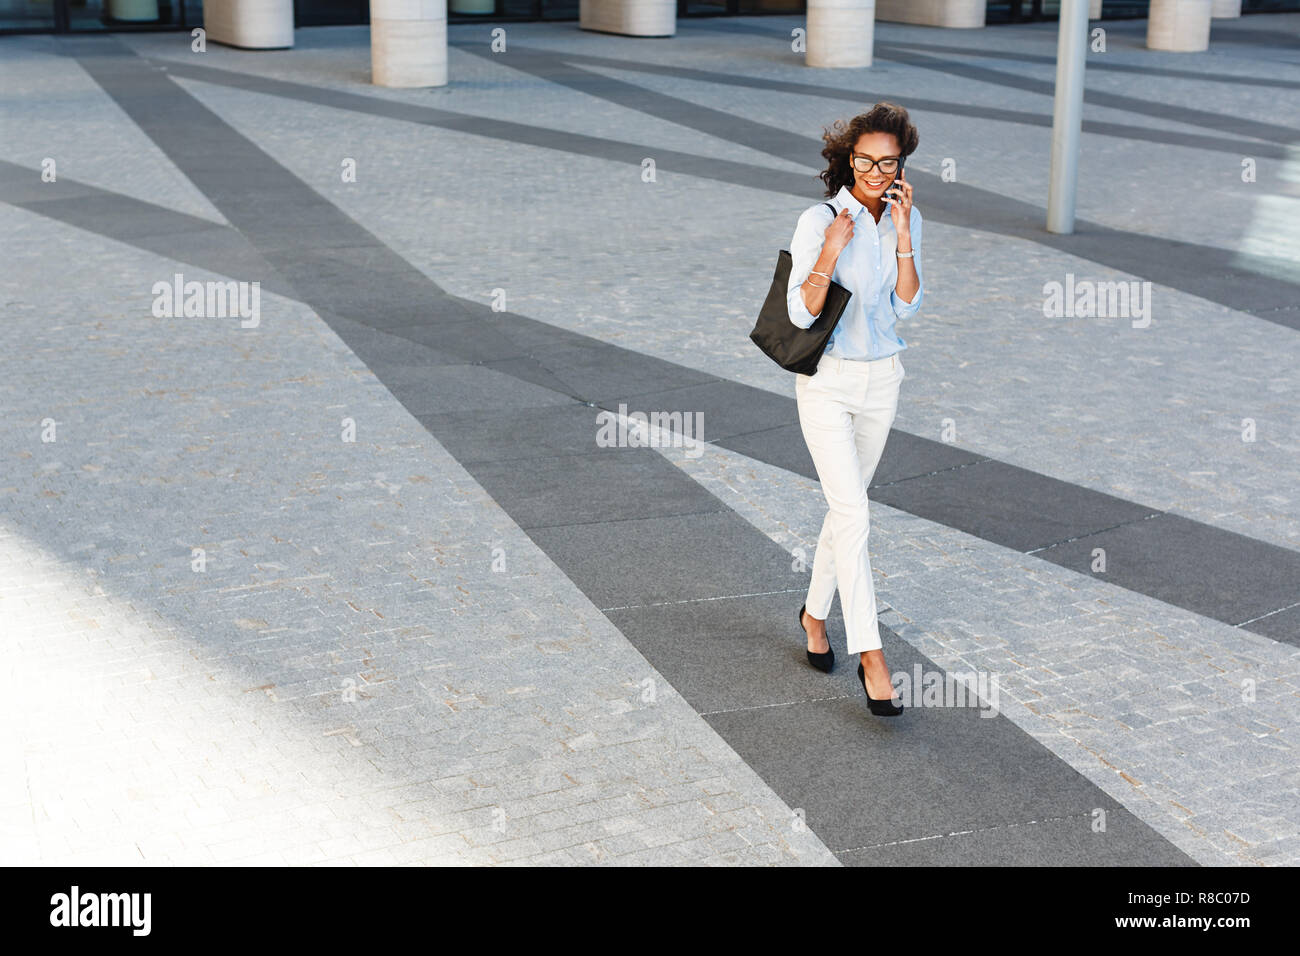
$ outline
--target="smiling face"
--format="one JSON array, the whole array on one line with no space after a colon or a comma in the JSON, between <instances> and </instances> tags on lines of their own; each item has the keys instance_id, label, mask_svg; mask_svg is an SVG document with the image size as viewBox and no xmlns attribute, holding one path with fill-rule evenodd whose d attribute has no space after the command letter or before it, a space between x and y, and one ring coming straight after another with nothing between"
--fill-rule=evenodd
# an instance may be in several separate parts
<instances>
[{"instance_id":1,"label":"smiling face","mask_svg":"<svg viewBox=\"0 0 1300 956\"><path fill-rule=\"evenodd\" d=\"M855 181L855 191L872 199L881 198L896 177L898 172L896 165L892 170L882 170L879 165L873 165L869 172L863 172L858 167L859 163L864 163L863 156L875 160L897 160L900 156L900 148L897 138L891 133L873 132L864 134L856 141L851 159L853 166Z\"/></svg>"}]
</instances>

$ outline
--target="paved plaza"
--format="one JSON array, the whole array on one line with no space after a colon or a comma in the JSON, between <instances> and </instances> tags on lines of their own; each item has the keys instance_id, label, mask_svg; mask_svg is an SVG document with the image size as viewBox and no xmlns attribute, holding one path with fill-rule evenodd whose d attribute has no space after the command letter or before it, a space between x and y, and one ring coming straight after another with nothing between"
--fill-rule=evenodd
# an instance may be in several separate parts
<instances>
[{"instance_id":1,"label":"paved plaza","mask_svg":"<svg viewBox=\"0 0 1300 956\"><path fill-rule=\"evenodd\" d=\"M450 86L416 91L372 87L365 27L302 28L291 51L192 50L188 33L0 39L0 292L8 335L0 384L0 642L8 691L0 697L0 862L26 864L1297 865L1300 857L1300 14L1216 21L1208 54L1145 51L1145 21L1104 22L1106 51L1089 53L1076 235L1045 232L1056 24L946 30L879 23L871 69L809 70L789 44L799 16L684 20L672 40L582 33L573 22L508 24L498 53L488 25L450 27ZM828 626L840 659L829 677L808 667L796 621L825 507L797 422L793 380L748 341L778 251L820 192L820 129L882 98L908 106L921 136L907 169L924 220L925 305L898 329L908 344L899 413L872 490L872 556L890 670L941 691L889 722L868 714L836 609ZM191 282L247 283L244 314L188 316L167 290ZM704 433L663 430L609 447L597 423L611 413L627 429L637 413L677 413ZM1050 314L1051 285L1126 292L1127 310ZM978 695L949 701L953 675L969 675Z\"/></svg>"}]
</instances>

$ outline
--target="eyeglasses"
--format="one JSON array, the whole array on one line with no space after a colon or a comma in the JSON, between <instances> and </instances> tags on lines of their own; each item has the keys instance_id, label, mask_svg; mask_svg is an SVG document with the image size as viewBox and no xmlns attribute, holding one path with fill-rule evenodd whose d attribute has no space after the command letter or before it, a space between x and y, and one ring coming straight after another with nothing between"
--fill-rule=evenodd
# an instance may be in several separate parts
<instances>
[{"instance_id":1,"label":"eyeglasses","mask_svg":"<svg viewBox=\"0 0 1300 956\"><path fill-rule=\"evenodd\" d=\"M898 171L900 163L900 157L892 157L875 160L864 154L852 154L852 161L855 169L860 172L867 173L878 167L881 172L886 175L891 175Z\"/></svg>"}]
</instances>

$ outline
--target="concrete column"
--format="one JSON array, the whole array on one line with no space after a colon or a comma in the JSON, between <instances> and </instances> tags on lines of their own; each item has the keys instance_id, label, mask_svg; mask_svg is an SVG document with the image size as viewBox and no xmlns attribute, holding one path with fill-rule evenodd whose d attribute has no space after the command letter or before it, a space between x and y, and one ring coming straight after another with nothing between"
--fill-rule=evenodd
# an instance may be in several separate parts
<instances>
[{"instance_id":1,"label":"concrete column","mask_svg":"<svg viewBox=\"0 0 1300 956\"><path fill-rule=\"evenodd\" d=\"M987 0L876 0L877 20L954 28L979 28L984 26Z\"/></svg>"},{"instance_id":2,"label":"concrete column","mask_svg":"<svg viewBox=\"0 0 1300 956\"><path fill-rule=\"evenodd\" d=\"M293 47L294 38L294 21L293 0L205 0L203 5L204 27L208 39L231 46L250 49L281 49Z\"/></svg>"},{"instance_id":3,"label":"concrete column","mask_svg":"<svg viewBox=\"0 0 1300 956\"><path fill-rule=\"evenodd\" d=\"M1212 0L1150 0L1147 39L1148 49L1174 52L1198 52L1208 50Z\"/></svg>"},{"instance_id":4,"label":"concrete column","mask_svg":"<svg viewBox=\"0 0 1300 956\"><path fill-rule=\"evenodd\" d=\"M581 29L630 36L657 37L673 36L676 32L677 0L580 0L580 12L579 25Z\"/></svg>"},{"instance_id":5,"label":"concrete column","mask_svg":"<svg viewBox=\"0 0 1300 956\"><path fill-rule=\"evenodd\" d=\"M447 20L446 0L370 0L371 26L371 72L373 85L402 88L440 86L447 84Z\"/></svg>"},{"instance_id":6,"label":"concrete column","mask_svg":"<svg viewBox=\"0 0 1300 956\"><path fill-rule=\"evenodd\" d=\"M1102 15L1102 10L1103 0L1090 0L1089 5L1089 20L1095 20L1100 19Z\"/></svg>"},{"instance_id":7,"label":"concrete column","mask_svg":"<svg viewBox=\"0 0 1300 956\"><path fill-rule=\"evenodd\" d=\"M1213 0L1212 9L1212 18L1237 18L1241 16L1242 0Z\"/></svg>"},{"instance_id":8,"label":"concrete column","mask_svg":"<svg viewBox=\"0 0 1300 956\"><path fill-rule=\"evenodd\" d=\"M807 0L807 28L805 62L807 66L827 68L867 67L872 61L874 36L875 0Z\"/></svg>"}]
</instances>

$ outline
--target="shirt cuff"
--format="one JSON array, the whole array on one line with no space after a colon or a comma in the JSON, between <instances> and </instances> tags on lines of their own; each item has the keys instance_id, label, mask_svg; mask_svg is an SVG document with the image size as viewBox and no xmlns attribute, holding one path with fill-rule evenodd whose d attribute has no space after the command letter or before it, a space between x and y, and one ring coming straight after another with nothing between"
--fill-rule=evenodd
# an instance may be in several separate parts
<instances>
[{"instance_id":1,"label":"shirt cuff","mask_svg":"<svg viewBox=\"0 0 1300 956\"><path fill-rule=\"evenodd\" d=\"M787 303L788 307L787 311L792 323L798 327L804 329L810 328L816 320L816 316L812 315L807 308L802 296L801 287L797 286L788 294Z\"/></svg>"},{"instance_id":2,"label":"shirt cuff","mask_svg":"<svg viewBox=\"0 0 1300 956\"><path fill-rule=\"evenodd\" d=\"M903 319L914 315L919 309L923 294L923 287L919 286L911 302L902 299L895 290L891 290L891 304L897 318Z\"/></svg>"}]
</instances>

